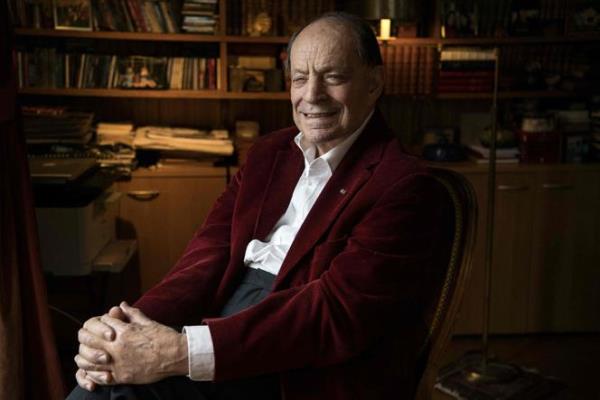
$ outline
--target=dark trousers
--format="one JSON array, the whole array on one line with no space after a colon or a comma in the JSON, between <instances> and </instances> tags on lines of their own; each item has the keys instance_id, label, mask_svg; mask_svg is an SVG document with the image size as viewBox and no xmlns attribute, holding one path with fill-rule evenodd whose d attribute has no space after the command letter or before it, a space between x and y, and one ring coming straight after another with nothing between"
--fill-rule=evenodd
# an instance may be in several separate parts
<instances>
[{"instance_id":1,"label":"dark trousers","mask_svg":"<svg viewBox=\"0 0 600 400\"><path fill-rule=\"evenodd\" d=\"M172 377L152 384L142 385L128 385L98 386L94 392L89 392L79 387L75 388L67 398L67 400L197 400L237 400L246 399L279 400L281 397L278 377L273 374L223 383L201 382L193 381L186 377ZM270 293L275 276L262 270L249 268L242 281L222 311L220 316L229 316L258 303Z\"/></svg>"}]
</instances>

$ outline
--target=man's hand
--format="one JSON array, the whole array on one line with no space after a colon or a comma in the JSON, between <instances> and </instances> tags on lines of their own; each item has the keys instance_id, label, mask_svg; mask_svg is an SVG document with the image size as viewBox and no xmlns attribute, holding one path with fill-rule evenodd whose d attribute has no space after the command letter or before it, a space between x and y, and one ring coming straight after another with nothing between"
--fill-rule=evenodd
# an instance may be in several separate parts
<instances>
[{"instance_id":1,"label":"man's hand","mask_svg":"<svg viewBox=\"0 0 600 400\"><path fill-rule=\"evenodd\" d=\"M76 373L76 380L81 387L89 391L93 391L97 382L102 384L112 380L107 364L110 362L110 355L105 351L100 348L93 348L81 343L80 339L79 353L75 358L76 362L82 359L90 364L106 365L105 372L95 371L86 371L80 368ZM116 334L113 328L103 323L99 317L93 317L86 321L83 327L79 332L79 337L86 336L92 336L110 341L114 340ZM122 321L128 321L127 317L123 312L120 307L112 307L107 314Z\"/></svg>"},{"instance_id":2,"label":"man's hand","mask_svg":"<svg viewBox=\"0 0 600 400\"><path fill-rule=\"evenodd\" d=\"M149 319L139 310L131 307L125 303L121 303L120 308L126 320L112 313L102 316L99 320L89 324L90 330L82 329L79 335L80 345L80 353L76 358L76 362L79 368L84 371L77 374L78 381L88 379L101 384L142 384L155 382L167 377L177 375L187 375L188 368L187 340L185 336L170 328ZM107 353L109 357L108 362L103 362L99 352ZM110 334L105 334L109 327L115 335L114 340L110 340ZM104 330L104 334L96 334Z\"/></svg>"}]
</instances>

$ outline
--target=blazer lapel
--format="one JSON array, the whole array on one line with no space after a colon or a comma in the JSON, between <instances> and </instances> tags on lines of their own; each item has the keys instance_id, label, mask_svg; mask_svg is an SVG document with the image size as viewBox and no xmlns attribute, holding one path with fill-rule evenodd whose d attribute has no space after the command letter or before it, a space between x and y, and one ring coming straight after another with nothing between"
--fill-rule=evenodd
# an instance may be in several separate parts
<instances>
[{"instance_id":1,"label":"blazer lapel","mask_svg":"<svg viewBox=\"0 0 600 400\"><path fill-rule=\"evenodd\" d=\"M376 112L371 121L346 155L323 190L301 227L285 258L275 282L275 287L280 285L299 262L303 256L311 250L334 221L345 206L356 193L368 180L372 173L372 167L380 161L383 152L385 141L381 140L386 129L382 122L381 118Z\"/></svg>"},{"instance_id":2,"label":"blazer lapel","mask_svg":"<svg viewBox=\"0 0 600 400\"><path fill-rule=\"evenodd\" d=\"M290 202L295 187L303 170L304 166L303 158L301 152L292 148L287 150L280 150L277 154L276 159L271 170L266 190L265 189L254 229L253 237L263 241L271 231L276 223L286 210Z\"/></svg>"}]
</instances>

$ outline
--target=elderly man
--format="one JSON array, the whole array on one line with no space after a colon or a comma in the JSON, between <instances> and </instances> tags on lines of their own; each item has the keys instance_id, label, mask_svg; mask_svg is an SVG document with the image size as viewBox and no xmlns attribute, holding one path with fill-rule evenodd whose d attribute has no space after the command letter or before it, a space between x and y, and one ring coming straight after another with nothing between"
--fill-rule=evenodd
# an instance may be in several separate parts
<instances>
[{"instance_id":1,"label":"elderly man","mask_svg":"<svg viewBox=\"0 0 600 400\"><path fill-rule=\"evenodd\" d=\"M68 399L282 399L372 399L411 398L420 374L419 352L427 332L427 310L441 281L443 260L448 259L450 231L447 194L415 159L403 153L398 142L392 138L375 106L383 87L382 61L376 39L367 24L347 14L335 13L322 16L299 31L290 41L291 99L295 126L264 136L251 150L245 163L191 241L181 259L158 285L148 292L132 307L124 303L111 309L107 315L88 320L79 333L80 349L76 357L78 386ZM185 326L181 331L168 326Z\"/></svg>"}]
</instances>

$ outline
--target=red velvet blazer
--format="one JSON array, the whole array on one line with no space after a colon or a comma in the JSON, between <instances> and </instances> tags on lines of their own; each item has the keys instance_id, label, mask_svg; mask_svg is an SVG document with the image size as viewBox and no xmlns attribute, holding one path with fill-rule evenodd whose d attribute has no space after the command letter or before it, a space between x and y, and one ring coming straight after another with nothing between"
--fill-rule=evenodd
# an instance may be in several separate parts
<instances>
[{"instance_id":1,"label":"red velvet blazer","mask_svg":"<svg viewBox=\"0 0 600 400\"><path fill-rule=\"evenodd\" d=\"M264 240L285 210L304 166L302 154L293 141L298 129L289 128L264 136L250 151L245 165L217 201L205 222L193 237L180 260L160 283L144 295L137 304L149 317L166 324L176 325L208 323L215 347L215 381L223 381L271 373L279 373L283 399L411 399L420 373L418 354L426 333L427 311L437 292L448 256L452 226L448 219L450 199L416 159L405 154L376 111L373 117L333 174L298 233L277 276L273 292L260 303L238 314L225 318L215 317L236 288L245 268L243 258L247 244L254 238Z\"/></svg>"}]
</instances>

